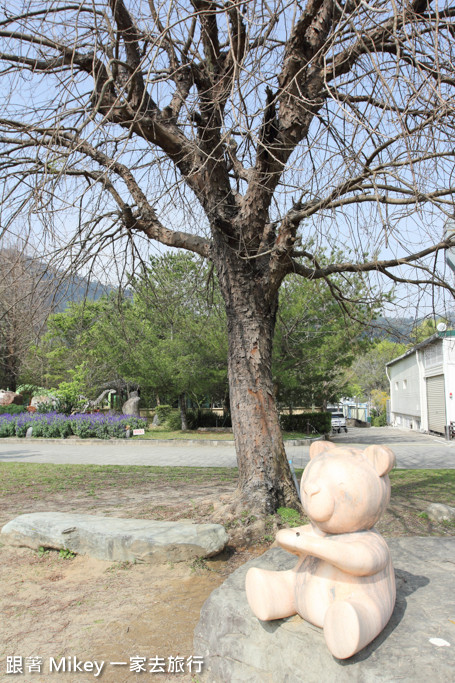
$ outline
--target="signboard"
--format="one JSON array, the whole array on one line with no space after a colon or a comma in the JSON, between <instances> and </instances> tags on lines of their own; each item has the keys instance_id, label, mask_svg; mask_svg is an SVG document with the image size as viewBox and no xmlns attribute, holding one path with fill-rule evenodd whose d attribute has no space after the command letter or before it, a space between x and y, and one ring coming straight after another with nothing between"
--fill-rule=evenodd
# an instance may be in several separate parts
<instances>
[{"instance_id":1,"label":"signboard","mask_svg":"<svg viewBox=\"0 0 455 683\"><path fill-rule=\"evenodd\" d=\"M133 429L133 436L142 435L146 434L145 433L145 429Z\"/></svg>"}]
</instances>

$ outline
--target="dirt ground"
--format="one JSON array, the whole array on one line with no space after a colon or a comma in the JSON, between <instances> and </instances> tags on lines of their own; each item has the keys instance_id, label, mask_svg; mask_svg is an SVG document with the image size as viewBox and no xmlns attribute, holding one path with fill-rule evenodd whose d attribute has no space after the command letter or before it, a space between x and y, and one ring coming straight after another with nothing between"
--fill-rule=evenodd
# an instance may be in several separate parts
<instances>
[{"instance_id":1,"label":"dirt ground","mask_svg":"<svg viewBox=\"0 0 455 683\"><path fill-rule=\"evenodd\" d=\"M187 658L198 653L193 651L193 634L202 605L211 592L238 566L266 549L266 545L235 551L231 549L215 559L201 562L154 565L105 562L81 556L68 560L59 557L58 552L48 551L40 557L33 550L4 546L0 547L0 680L10 681L80 683L96 680L93 673L49 672L49 659L77 656L78 660L105 662L103 673L97 678L110 683L125 683L143 680L196 682L198 665L189 673ZM201 514L202 502L213 490L212 485L186 485L184 497L181 486L165 486L144 490L109 491L99 494L95 501L92 496L51 493L36 500L27 500L26 496L9 497L0 507L0 526L19 514L43 510L75 511L109 516L163 519L190 517ZM24 674L7 675L6 657L21 656ZM130 657L146 657L146 673L130 671ZM184 673L169 673L169 657L184 657ZM166 674L151 673L149 660L155 657L164 658ZM32 656L42 657L41 673L29 671ZM234 487L230 485L222 488L226 493ZM127 665L109 665L123 660Z\"/></svg>"},{"instance_id":2,"label":"dirt ground","mask_svg":"<svg viewBox=\"0 0 455 683\"><path fill-rule=\"evenodd\" d=\"M197 682L197 665L189 672L187 658L201 654L193 651L193 631L199 619L201 607L208 596L237 567L271 547L272 534L261 544L244 549L239 542L220 557L202 562L168 564L159 566L124 563L113 564L81 556L70 559L60 558L57 552L48 551L40 556L32 550L15 548L4 545L0 547L0 681L84 683L96 680L94 673L68 672L49 672L50 658L77 657L79 661L105 662L102 673L98 678L108 683L126 683L143 680ZM34 480L0 497L0 526L21 513L36 511L75 511L108 516L161 519L193 518L203 522L210 518L211 507L206 500L214 493L214 482L169 481L158 479L151 485L145 481L117 488L113 481L97 488L81 484L72 489L58 490L33 489ZM385 535L455 534L454 526L432 525L422 512L431 500L445 495L446 485L440 482L437 489L430 489L433 473L425 484L427 493L408 493L411 485L403 484L377 527ZM7 675L7 657L23 657L23 674ZM149 660L155 657L164 659L166 674L151 673ZM178 674L169 672L169 658L183 657L184 672ZM216 488L217 496L232 492L235 486L233 481L218 481ZM129 669L134 657L146 658L146 671L141 674ZM42 657L41 672L28 671L33 662L28 657ZM126 662L114 666L111 662Z\"/></svg>"}]
</instances>

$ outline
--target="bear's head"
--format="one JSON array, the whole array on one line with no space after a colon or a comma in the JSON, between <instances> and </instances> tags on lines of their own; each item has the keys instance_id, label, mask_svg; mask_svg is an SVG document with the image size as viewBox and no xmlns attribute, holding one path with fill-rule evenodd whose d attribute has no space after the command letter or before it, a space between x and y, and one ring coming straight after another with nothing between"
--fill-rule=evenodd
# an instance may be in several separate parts
<instances>
[{"instance_id":1,"label":"bear's head","mask_svg":"<svg viewBox=\"0 0 455 683\"><path fill-rule=\"evenodd\" d=\"M382 446L369 446L363 452L359 449L338 447L331 443L322 441L313 443L310 449L310 462L305 469L301 481L301 491L302 503L306 513L314 525L325 533L334 534L348 533L372 528L383 513L390 499L390 481L388 475L395 463L395 456L389 448Z\"/></svg>"}]
</instances>

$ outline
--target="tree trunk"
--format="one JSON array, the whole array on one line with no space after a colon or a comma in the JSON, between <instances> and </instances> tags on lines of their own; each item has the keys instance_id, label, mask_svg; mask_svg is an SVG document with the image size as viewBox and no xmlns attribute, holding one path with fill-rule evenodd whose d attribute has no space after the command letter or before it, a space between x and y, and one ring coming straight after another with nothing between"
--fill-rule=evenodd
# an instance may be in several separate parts
<instances>
[{"instance_id":1,"label":"tree trunk","mask_svg":"<svg viewBox=\"0 0 455 683\"><path fill-rule=\"evenodd\" d=\"M228 326L228 369L231 413L239 473L239 493L246 508L260 514L273 514L279 506L301 508L285 452L274 395L271 366L273 337L278 303L278 295L268 296L259 277L255 280L250 262L240 260L233 252L225 247L224 254L215 256L219 282L226 305Z\"/></svg>"},{"instance_id":2,"label":"tree trunk","mask_svg":"<svg viewBox=\"0 0 455 683\"><path fill-rule=\"evenodd\" d=\"M10 342L7 348L6 357L4 365L4 379L5 387L12 391L16 391L16 387L18 372L18 365L19 365L15 347L13 342Z\"/></svg>"},{"instance_id":3,"label":"tree trunk","mask_svg":"<svg viewBox=\"0 0 455 683\"><path fill-rule=\"evenodd\" d=\"M230 415L231 411L230 404L230 397L228 392L226 392L223 401L223 418L227 417L226 416Z\"/></svg>"},{"instance_id":4,"label":"tree trunk","mask_svg":"<svg viewBox=\"0 0 455 683\"><path fill-rule=\"evenodd\" d=\"M188 430L187 416L186 411L186 398L184 393L183 393L179 395L179 403L181 422L181 427L182 431L184 431Z\"/></svg>"}]
</instances>

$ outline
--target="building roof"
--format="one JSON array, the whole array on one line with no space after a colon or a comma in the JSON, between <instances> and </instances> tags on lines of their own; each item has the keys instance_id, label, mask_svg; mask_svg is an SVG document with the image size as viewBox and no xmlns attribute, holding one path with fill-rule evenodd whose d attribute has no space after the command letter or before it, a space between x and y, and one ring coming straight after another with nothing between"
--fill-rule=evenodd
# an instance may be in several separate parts
<instances>
[{"instance_id":1,"label":"building roof","mask_svg":"<svg viewBox=\"0 0 455 683\"><path fill-rule=\"evenodd\" d=\"M451 337L455 337L455 330L447 330L443 332L437 332L396 358L386 363L386 367L391 365L411 355L422 348L423 348L440 339Z\"/></svg>"}]
</instances>

